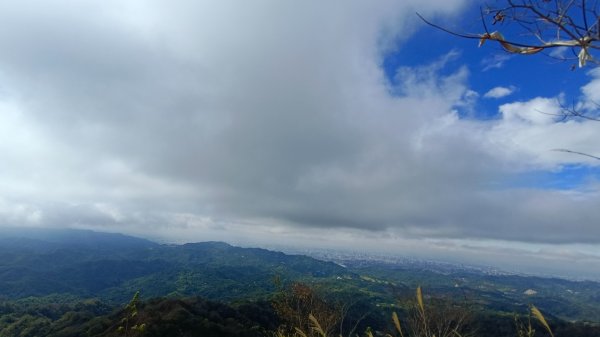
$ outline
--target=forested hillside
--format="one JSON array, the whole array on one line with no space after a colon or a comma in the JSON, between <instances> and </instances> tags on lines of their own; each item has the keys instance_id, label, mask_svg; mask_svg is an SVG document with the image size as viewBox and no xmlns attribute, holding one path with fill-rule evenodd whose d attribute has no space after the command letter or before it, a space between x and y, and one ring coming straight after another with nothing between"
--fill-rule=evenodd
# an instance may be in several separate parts
<instances>
[{"instance_id":1,"label":"forested hillside","mask_svg":"<svg viewBox=\"0 0 600 337\"><path fill-rule=\"evenodd\" d=\"M21 233L6 231L2 233L0 251L0 336L121 336L124 328L144 326L136 334L147 336L205 336L254 336L267 335L283 326L304 325L309 330L308 315L321 312L320 320L336 322L331 329L342 333L361 334L366 331L394 332L391 316L395 311L404 322L411 322L415 289L424 289L424 302L429 314L457 307L470 318L464 327L478 332L477 336L516 336L515 316L525 320L531 304L541 308L557 336L598 336L600 284L593 282L582 282L512 275L491 275L458 269L452 272L387 263L358 261L342 265L299 255L291 255L255 248L239 248L218 241L180 245L161 245L145 240L120 235L78 231L39 232L33 231ZM130 301L137 292L134 317Z\"/></svg>"}]
</instances>

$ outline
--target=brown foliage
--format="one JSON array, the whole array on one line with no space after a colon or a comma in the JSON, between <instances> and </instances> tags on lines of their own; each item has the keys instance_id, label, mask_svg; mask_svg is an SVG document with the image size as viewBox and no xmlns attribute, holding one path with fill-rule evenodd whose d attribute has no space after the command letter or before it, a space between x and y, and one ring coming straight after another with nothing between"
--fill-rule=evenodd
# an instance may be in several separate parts
<instances>
[{"instance_id":1,"label":"brown foliage","mask_svg":"<svg viewBox=\"0 0 600 337\"><path fill-rule=\"evenodd\" d=\"M273 302L273 306L282 321L280 332L285 336L301 335L300 331L309 336L334 336L337 332L338 325L342 318L342 310L332 303L329 303L312 288L305 284L299 283L294 283L288 288L283 290ZM318 321L318 325L314 323Z\"/></svg>"}]
</instances>

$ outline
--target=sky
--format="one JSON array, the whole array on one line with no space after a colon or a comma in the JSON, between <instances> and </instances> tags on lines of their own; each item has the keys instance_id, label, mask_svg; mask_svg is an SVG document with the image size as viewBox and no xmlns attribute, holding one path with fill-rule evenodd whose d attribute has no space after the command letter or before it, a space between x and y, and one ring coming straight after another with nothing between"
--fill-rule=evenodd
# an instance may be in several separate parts
<instances>
[{"instance_id":1,"label":"sky","mask_svg":"<svg viewBox=\"0 0 600 337\"><path fill-rule=\"evenodd\" d=\"M557 118L562 106L574 106L592 115L597 113L600 100L600 68L571 69L571 63L560 63L547 55L511 56L490 40L479 49L476 41L453 37L423 23L414 12L457 30L480 32L478 4L464 0L346 1L117 1L0 1L0 226L80 228L127 233L167 242L219 240L244 245L285 245L381 252L495 266L518 271L600 279L600 160L555 149L600 155L600 122Z\"/></svg>"}]
</instances>

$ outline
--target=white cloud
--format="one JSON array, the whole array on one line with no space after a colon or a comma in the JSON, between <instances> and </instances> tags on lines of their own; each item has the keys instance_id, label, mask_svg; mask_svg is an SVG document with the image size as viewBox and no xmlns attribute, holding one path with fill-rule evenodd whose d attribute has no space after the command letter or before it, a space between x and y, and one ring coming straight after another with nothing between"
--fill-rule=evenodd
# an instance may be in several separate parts
<instances>
[{"instance_id":1,"label":"white cloud","mask_svg":"<svg viewBox=\"0 0 600 337\"><path fill-rule=\"evenodd\" d=\"M600 155L600 149L597 145L600 140L597 130L599 126L597 122L583 119L564 119L561 101L564 99L560 96L552 98L537 97L527 101L522 101L503 104L499 108L502 118L494 124L486 136L487 140L496 146L503 161L511 161L520 167L535 167L555 170L566 164L582 164L596 166L600 164L597 160L584 156L554 151L558 149L566 149L592 155ZM591 84L596 80L592 79Z\"/></svg>"},{"instance_id":2,"label":"white cloud","mask_svg":"<svg viewBox=\"0 0 600 337\"><path fill-rule=\"evenodd\" d=\"M565 47L557 47L559 48L554 48L550 51L549 56L554 58L562 60L566 60L569 55L568 55L571 50L571 48Z\"/></svg>"},{"instance_id":3,"label":"white cloud","mask_svg":"<svg viewBox=\"0 0 600 337\"><path fill-rule=\"evenodd\" d=\"M514 57L514 55L506 53L501 53L503 54L493 54L493 55L482 60L481 65L483 67L482 71L488 71L490 70L503 68L506 63L507 62Z\"/></svg>"},{"instance_id":4,"label":"white cloud","mask_svg":"<svg viewBox=\"0 0 600 337\"><path fill-rule=\"evenodd\" d=\"M169 2L137 1L87 2L72 6L62 2L30 1L0 4L0 62L2 95L0 105L0 155L4 160L0 176L0 223L104 227L156 236L174 231L218 238L292 232L312 238L332 230L352 228L361 235L392 232L415 240L461 238L548 242L599 242L600 230L590 220L599 217L597 187L590 185L588 191L544 191L533 188L512 188L504 183L515 174L537 167L556 169L565 163L591 163L585 159L551 151L558 147L594 153L598 138L597 126L586 122L559 123L546 113L558 112L558 100L544 97L501 105L501 120L483 121L460 119L456 109L472 106L477 96L468 86L469 68L460 64L459 54L455 50L429 65L399 68L396 87L391 88L380 66L384 51L405 39L415 28L414 6L423 14L453 13L463 1L427 1L339 2L254 2L246 7L234 2Z\"/></svg>"},{"instance_id":5,"label":"white cloud","mask_svg":"<svg viewBox=\"0 0 600 337\"><path fill-rule=\"evenodd\" d=\"M510 95L517 89L513 86L505 87L499 86L491 89L487 92L484 94L484 98L496 98L496 99L505 97Z\"/></svg>"},{"instance_id":6,"label":"white cloud","mask_svg":"<svg viewBox=\"0 0 600 337\"><path fill-rule=\"evenodd\" d=\"M581 112L592 113L597 113L600 108L600 68L597 68L589 72L589 74L592 78L592 80L581 88L583 96L583 101L580 107L586 110Z\"/></svg>"},{"instance_id":7,"label":"white cloud","mask_svg":"<svg viewBox=\"0 0 600 337\"><path fill-rule=\"evenodd\" d=\"M503 121L507 121L511 122L517 120L530 124L544 124L546 125L554 123L560 116L561 109L559 100L556 98L546 98L538 97L525 102L516 102L500 105L499 110L503 116Z\"/></svg>"}]
</instances>

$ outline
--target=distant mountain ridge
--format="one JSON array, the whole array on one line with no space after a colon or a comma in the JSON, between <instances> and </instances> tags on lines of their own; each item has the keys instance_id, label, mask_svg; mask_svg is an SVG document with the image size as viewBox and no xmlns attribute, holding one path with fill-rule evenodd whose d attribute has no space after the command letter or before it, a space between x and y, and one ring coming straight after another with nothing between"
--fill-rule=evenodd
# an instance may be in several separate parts
<instances>
[{"instance_id":1,"label":"distant mountain ridge","mask_svg":"<svg viewBox=\"0 0 600 337\"><path fill-rule=\"evenodd\" d=\"M60 248L65 246L101 250L105 250L131 248L147 248L159 246L159 244L148 240L122 234L118 233L112 233L98 232L90 230L74 229L36 228L26 227L22 228L14 227L0 227L0 247L7 248L5 247L39 250L44 250Z\"/></svg>"},{"instance_id":2,"label":"distant mountain ridge","mask_svg":"<svg viewBox=\"0 0 600 337\"><path fill-rule=\"evenodd\" d=\"M181 296L200 295L210 299L231 300L249 297L264 297L274 291L273 279L277 276L292 280L326 277L348 273L345 269L333 263L320 261L306 256L292 255L255 248L240 248L221 242L206 242L177 245L162 245L146 240L120 234L100 233L86 230L46 229L4 229L0 230L0 296L14 299L30 296L45 296L57 293L86 297L97 297L110 301L123 302L140 289L146 296Z\"/></svg>"}]
</instances>

